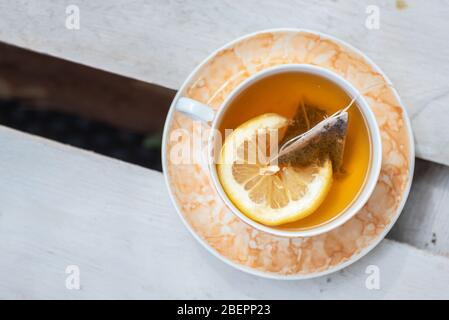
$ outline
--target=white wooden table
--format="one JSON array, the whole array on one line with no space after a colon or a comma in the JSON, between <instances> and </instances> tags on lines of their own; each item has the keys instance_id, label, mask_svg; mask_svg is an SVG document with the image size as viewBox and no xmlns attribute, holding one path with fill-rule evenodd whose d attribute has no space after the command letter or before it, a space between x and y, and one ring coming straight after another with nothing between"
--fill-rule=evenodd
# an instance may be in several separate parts
<instances>
[{"instance_id":1,"label":"white wooden table","mask_svg":"<svg viewBox=\"0 0 449 320\"><path fill-rule=\"evenodd\" d=\"M6 128L0 128L0 298L321 298L449 298L449 167L449 130L446 125L449 120L449 41L449 1L407 1L408 7L399 11L393 2L379 2L380 30L369 30L365 27L366 7L376 1L317 2L313 1L182 1L29 1L5 0L0 3L0 41L138 79L176 89L194 66L217 47L238 36L260 29L278 27L301 27L329 33L349 42L367 53L391 77L409 110L414 128L418 157L432 162L418 160L415 180L409 200L401 217L389 237L367 256L348 268L329 276L305 281L282 282L257 278L233 269L213 257L197 243L181 223L170 201L161 173L135 166ZM70 30L65 27L66 7L75 3L80 9L80 30ZM368 290L365 285L368 265L378 265L381 277L380 290ZM67 265L80 266L81 290L66 289Z\"/></svg>"}]
</instances>

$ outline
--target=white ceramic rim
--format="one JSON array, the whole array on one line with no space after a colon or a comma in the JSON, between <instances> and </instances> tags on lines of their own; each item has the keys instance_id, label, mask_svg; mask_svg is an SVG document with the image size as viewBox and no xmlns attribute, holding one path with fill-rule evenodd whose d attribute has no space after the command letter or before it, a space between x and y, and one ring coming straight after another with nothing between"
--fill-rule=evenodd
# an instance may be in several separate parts
<instances>
[{"instance_id":1,"label":"white ceramic rim","mask_svg":"<svg viewBox=\"0 0 449 320\"><path fill-rule=\"evenodd\" d=\"M232 41L217 49L201 62L189 75L183 83L174 98L171 105L164 125L161 154L164 177L171 200L181 220L196 240L208 250L213 255L225 263L241 271L263 278L281 280L304 280L324 276L342 269L359 260L380 243L391 229L399 217L403 209L409 194L412 182L415 163L415 149L412 129L409 117L400 97L391 81L381 69L366 55L362 51L347 43L332 36L319 32L306 29L292 28L276 28L257 31L249 34L244 35ZM346 261L323 271L305 274L281 275L276 273L266 272L255 269L236 263L229 259L224 257L212 247L202 238L198 235L182 214L181 210L170 187L170 183L167 171L166 153L167 143L167 137L173 115L176 103L188 85L200 69L218 53L245 39L264 33L276 33L279 32L291 32L298 33L303 32L317 35L324 39L329 39L341 45L349 48L362 57L387 81L402 109L406 126L409 134L409 174L407 183L405 187L403 197L398 207L396 216L378 237L376 240Z\"/></svg>"},{"instance_id":2,"label":"white ceramic rim","mask_svg":"<svg viewBox=\"0 0 449 320\"><path fill-rule=\"evenodd\" d=\"M337 74L324 68L308 64L282 64L265 69L252 75L237 86L227 97L216 114L211 126L212 130L216 130L218 125L229 106L240 93L256 82L270 76L282 73L292 72L313 74L324 78L330 81L346 92L350 98L356 98L356 105L362 114L370 135L370 148L371 155L369 169L362 187L355 198L343 212L333 219L318 226L312 228L301 230L290 230L267 226L253 220L240 211L229 198L223 189L218 177L217 170L212 151L212 136L208 143L209 165L209 169L214 186L221 198L234 214L246 223L254 228L277 236L290 237L308 237L327 232L343 224L355 215L366 203L374 190L381 170L382 150L380 131L373 112L360 92L346 80Z\"/></svg>"}]
</instances>

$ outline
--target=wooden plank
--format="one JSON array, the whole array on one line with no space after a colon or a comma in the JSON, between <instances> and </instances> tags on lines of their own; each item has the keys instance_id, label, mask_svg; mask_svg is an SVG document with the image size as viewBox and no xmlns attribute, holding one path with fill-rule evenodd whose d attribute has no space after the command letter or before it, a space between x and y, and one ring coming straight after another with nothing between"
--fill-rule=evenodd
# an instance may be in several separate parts
<instances>
[{"instance_id":1,"label":"wooden plank","mask_svg":"<svg viewBox=\"0 0 449 320\"><path fill-rule=\"evenodd\" d=\"M19 46L171 88L177 89L192 69L216 48L241 35L262 29L284 26L312 29L331 34L349 42L365 52L391 77L410 112L416 137L418 157L449 165L449 134L441 134L447 132L449 93L446 83L449 75L447 31L449 27L449 0L435 2L408 0L406 9L399 10L393 1L376 3L380 9L380 30L368 30L365 26L367 6L373 4L371 0L331 1L326 3L303 0L290 0L280 3L272 0L224 1L137 1L124 2L117 0L100 3L85 0L77 2L80 12L80 30L70 30L65 27L66 9L68 3L54 0L30 1L5 0L0 3L0 40Z\"/></svg>"},{"instance_id":2,"label":"wooden plank","mask_svg":"<svg viewBox=\"0 0 449 320\"><path fill-rule=\"evenodd\" d=\"M418 248L423 249L437 254L449 256L449 222L449 167L430 162L423 160L416 160L414 179L412 186L411 191L403 212L388 237L392 239L410 244Z\"/></svg>"},{"instance_id":3,"label":"wooden plank","mask_svg":"<svg viewBox=\"0 0 449 320\"><path fill-rule=\"evenodd\" d=\"M65 113L76 114L88 119L92 119L111 124L117 127L126 128L144 133L161 131L170 105L177 91L167 88L106 72L75 63L0 43L0 100L22 100L27 107L35 107L40 109L61 111Z\"/></svg>"},{"instance_id":4,"label":"wooden plank","mask_svg":"<svg viewBox=\"0 0 449 320\"><path fill-rule=\"evenodd\" d=\"M232 268L213 257L197 243L182 224L171 203L161 173L152 171L5 128L0 126L0 223L0 298L202 298L306 299L319 298L449 298L449 259L427 253L394 241L386 240L370 254L352 266L330 276L304 281L282 282L257 278ZM81 290L68 290L65 285L66 277L65 270L68 265L77 265L80 269ZM365 285L368 265L378 266L380 274L380 290L368 290Z\"/></svg>"}]
</instances>

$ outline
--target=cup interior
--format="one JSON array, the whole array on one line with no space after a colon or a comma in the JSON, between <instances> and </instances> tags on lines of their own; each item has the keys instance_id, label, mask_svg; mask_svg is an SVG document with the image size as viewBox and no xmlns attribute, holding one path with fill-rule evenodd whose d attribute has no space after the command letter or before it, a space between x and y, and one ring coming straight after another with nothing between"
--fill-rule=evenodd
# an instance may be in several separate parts
<instances>
[{"instance_id":1,"label":"cup interior","mask_svg":"<svg viewBox=\"0 0 449 320\"><path fill-rule=\"evenodd\" d=\"M374 114L362 94L347 81L338 75L328 70L323 68L305 64L290 64L288 65L282 65L267 69L255 74L244 81L228 95L217 114L212 124L212 129L217 130L228 108L239 94L243 92L255 83L267 77L283 73L289 73L294 72L310 74L325 78L335 84L351 98L355 98L355 105L363 116L363 120L368 132L369 138L369 142L370 156L368 168L363 184L357 195L350 204L340 214L326 222L315 227L300 230L288 228L267 226L251 219L241 212L228 197L222 186L218 176L217 169L215 162L212 138L209 142L209 152L210 158L209 164L213 183L217 191L222 199L235 215L248 224L259 230L280 236L293 237L304 237L316 235L326 232L339 226L348 220L360 210L367 201L372 193L377 182L381 166L381 143L380 132Z\"/></svg>"}]
</instances>

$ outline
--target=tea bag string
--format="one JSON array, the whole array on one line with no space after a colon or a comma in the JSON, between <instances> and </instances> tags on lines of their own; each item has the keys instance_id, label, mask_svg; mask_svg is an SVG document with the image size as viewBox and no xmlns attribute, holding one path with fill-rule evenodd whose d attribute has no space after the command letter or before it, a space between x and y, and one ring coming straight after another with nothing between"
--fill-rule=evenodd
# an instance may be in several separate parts
<instances>
[{"instance_id":1,"label":"tea bag string","mask_svg":"<svg viewBox=\"0 0 449 320\"><path fill-rule=\"evenodd\" d=\"M371 89L382 85L383 86L393 87L394 88L392 84L388 83L379 83L368 86L364 89L356 94L349 103L348 105L341 109L325 119L321 121L312 128L308 124L308 129L307 131L296 136L292 138L287 141L280 147L279 152L275 156L271 158L270 163L272 163L280 157L284 155L290 151L295 149L295 144L303 138L310 134L315 127L319 127L323 125L326 120L329 120L329 118L335 118L341 115L345 112L347 112L357 99L358 98L367 93ZM305 112L304 102L301 99L301 106Z\"/></svg>"},{"instance_id":2,"label":"tea bag string","mask_svg":"<svg viewBox=\"0 0 449 320\"><path fill-rule=\"evenodd\" d=\"M367 87L360 92L357 92L356 96L354 97L353 98L347 106L338 111L329 117L331 117L336 116L340 114L349 110L349 109L354 103L357 99L367 93L370 89L383 85L381 86L386 86L391 88L395 88L394 87L391 83L376 83L378 84L374 84Z\"/></svg>"}]
</instances>

